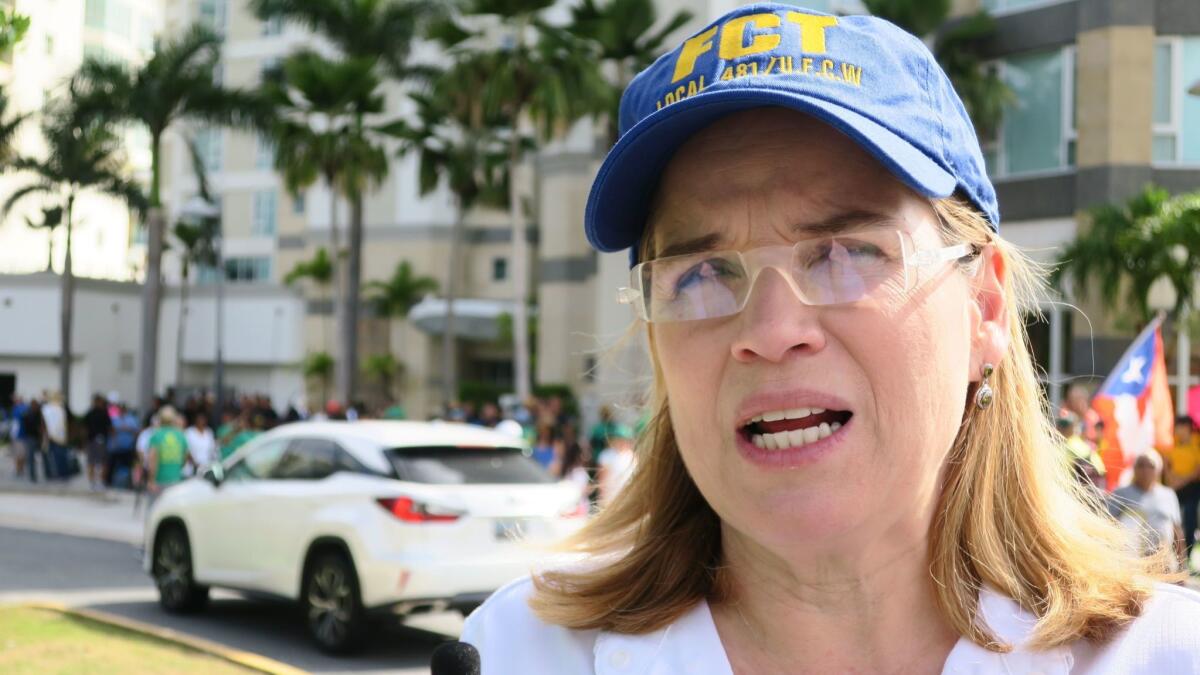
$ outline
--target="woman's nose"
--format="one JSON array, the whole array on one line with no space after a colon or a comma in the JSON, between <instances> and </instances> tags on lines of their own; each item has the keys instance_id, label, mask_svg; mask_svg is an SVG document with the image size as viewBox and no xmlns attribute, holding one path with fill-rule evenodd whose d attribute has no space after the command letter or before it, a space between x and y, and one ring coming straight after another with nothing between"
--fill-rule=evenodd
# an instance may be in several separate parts
<instances>
[{"instance_id":1,"label":"woman's nose","mask_svg":"<svg viewBox=\"0 0 1200 675\"><path fill-rule=\"evenodd\" d=\"M802 301L790 280L784 276L785 272L777 267L770 267L762 270L751 289L746 304L738 318L738 332L731 346L733 358L748 363L760 359L771 362L780 362L790 353L814 353L824 348L826 340L825 332L818 320L820 308L807 305Z\"/></svg>"}]
</instances>

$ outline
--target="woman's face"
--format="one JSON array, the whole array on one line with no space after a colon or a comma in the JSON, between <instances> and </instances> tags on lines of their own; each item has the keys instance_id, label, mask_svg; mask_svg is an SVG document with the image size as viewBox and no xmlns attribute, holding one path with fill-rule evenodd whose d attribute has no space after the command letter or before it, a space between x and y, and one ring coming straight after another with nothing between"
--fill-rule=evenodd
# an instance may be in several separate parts
<instances>
[{"instance_id":1,"label":"woman's face","mask_svg":"<svg viewBox=\"0 0 1200 675\"><path fill-rule=\"evenodd\" d=\"M739 315L652 325L654 351L664 377L672 423L685 464L703 495L729 528L770 550L831 548L888 539L915 546L924 539L939 490L939 473L962 419L970 380L977 380L983 356L972 351L982 320L971 279L949 263L918 270L920 286L885 300L837 306L805 305L775 268L763 269ZM867 212L894 219L919 250L943 248L932 208L847 137L810 117L782 109L758 109L729 116L691 139L675 156L663 175L651 221L654 252L681 241L715 233L721 236L716 248L745 250L791 243L812 235L810 228ZM756 447L753 435L781 425L745 426L756 416L807 408L812 419L845 420L830 436L782 451ZM784 427L803 425L806 419L784 420Z\"/></svg>"}]
</instances>

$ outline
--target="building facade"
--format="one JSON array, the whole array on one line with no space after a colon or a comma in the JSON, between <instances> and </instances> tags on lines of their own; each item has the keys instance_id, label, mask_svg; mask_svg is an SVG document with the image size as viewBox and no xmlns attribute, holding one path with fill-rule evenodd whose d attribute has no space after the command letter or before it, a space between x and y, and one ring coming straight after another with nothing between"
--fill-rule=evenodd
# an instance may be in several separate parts
<instances>
[{"instance_id":1,"label":"building facade","mask_svg":"<svg viewBox=\"0 0 1200 675\"><path fill-rule=\"evenodd\" d=\"M6 0L7 5L31 19L30 30L5 61L0 58L0 82L10 99L11 112L35 113L64 93L66 84L86 57L104 58L129 65L140 63L152 53L154 36L163 29L162 0ZM141 267L145 249L138 245L136 222L129 210L118 200L85 192L77 202L73 244L73 269L78 275L114 279L132 279ZM28 273L47 269L49 248L47 230L28 227L26 218L40 223L41 207L54 204L29 197L0 223L0 273ZM147 181L151 163L148 134L139 128L125 131L125 161L131 174ZM22 127L16 146L18 154L39 157L45 150L36 115ZM61 270L65 251L66 227L57 227L53 234L53 268ZM31 181L30 176L11 173L0 175L0 195L6 195Z\"/></svg>"},{"instance_id":2,"label":"building facade","mask_svg":"<svg viewBox=\"0 0 1200 675\"><path fill-rule=\"evenodd\" d=\"M299 367L303 354L304 300L296 290L249 285L226 288L222 331L225 386L241 393L266 394L280 411L306 394ZM82 415L93 394L112 395L135 406L140 360L138 352L142 309L142 284L87 278L76 280L72 342L71 411ZM14 395L26 398L59 390L61 277L42 272L24 275L0 275L0 347L0 408ZM184 306L178 287L166 287L162 306L158 353L159 392L175 386L212 388L216 349L216 299L211 287L192 290Z\"/></svg>"},{"instance_id":3,"label":"building facade","mask_svg":"<svg viewBox=\"0 0 1200 675\"><path fill-rule=\"evenodd\" d=\"M999 193L1003 235L1042 262L1054 261L1061 246L1077 234L1087 208L1122 201L1152 181L1175 192L1200 189L1200 98L1186 92L1200 80L1200 4L1192 0L954 0L954 14L962 17L986 8L996 17L997 32L985 47L987 58L1016 95L995 137L983 139L988 168ZM619 404L633 418L649 383L644 351L628 308L616 302L616 289L628 281L627 254L597 254L587 245L581 224L588 191L606 149L586 120L539 153L519 178L533 207L525 236L534 244L530 277L538 309L534 381L568 386L580 397L587 418L603 402ZM224 276L232 293L299 294L302 299L294 351L271 367L292 368L295 379L309 354L337 354L330 288L304 281L287 290L282 282L294 265L331 246L331 222L344 237L350 208L319 182L292 195L272 168L272 147L254 136L235 131L181 126L166 139L164 199L173 216L197 193L185 141L195 139L218 194L225 236ZM501 318L512 306L511 232L506 214L482 210L468 214L457 354L461 382L477 389L506 390L512 383L511 351L500 335ZM414 157L395 158L390 174L366 199L363 282L386 282L401 261L446 289L453 202L445 190L419 195ZM1034 348L1052 400L1073 380L1094 381L1109 373L1135 328L1095 303L1054 295L1044 300L1045 320L1029 319ZM441 329L446 309L440 291L406 317L380 317L367 302L359 328L361 357L390 352L403 367L391 391L360 375L365 398L400 397L415 417L433 413L441 402ZM240 0L163 0L162 29L174 33L199 20L226 36L220 78L228 85L254 87L294 48L320 43L294 25L257 21ZM657 0L662 18L684 8L695 16L676 38L685 37L742 0ZM195 387L211 383L211 370L199 352L178 378ZM862 12L859 0L811 0L807 6L837 13ZM387 111L398 116L409 111L402 88L387 84ZM201 272L196 293L206 295L217 270ZM168 280L178 282L179 264L170 253L165 265ZM175 366L160 362L161 384L173 382ZM321 397L317 382L307 382L310 401ZM117 49L107 36L92 48ZM163 317L163 335L171 335L169 311ZM39 45L35 27L25 48ZM417 57L436 58L437 54L423 47ZM82 35L96 37L80 18Z\"/></svg>"}]
</instances>

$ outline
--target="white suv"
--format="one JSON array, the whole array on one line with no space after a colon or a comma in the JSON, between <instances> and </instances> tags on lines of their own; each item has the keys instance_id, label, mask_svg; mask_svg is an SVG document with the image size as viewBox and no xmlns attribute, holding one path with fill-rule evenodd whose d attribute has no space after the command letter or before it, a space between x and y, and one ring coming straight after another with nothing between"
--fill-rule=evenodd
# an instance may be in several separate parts
<instances>
[{"instance_id":1,"label":"white suv","mask_svg":"<svg viewBox=\"0 0 1200 675\"><path fill-rule=\"evenodd\" d=\"M155 579L163 608L176 613L203 608L212 586L296 599L303 605L309 631L321 649L345 653L361 644L369 613L402 614L447 609L469 612L499 586L528 572L550 544L580 528L588 512L577 485L557 481L524 453L516 439L481 427L448 423L352 421L286 424L260 436L202 476L168 488L154 505L147 523L144 569Z\"/></svg>"}]
</instances>

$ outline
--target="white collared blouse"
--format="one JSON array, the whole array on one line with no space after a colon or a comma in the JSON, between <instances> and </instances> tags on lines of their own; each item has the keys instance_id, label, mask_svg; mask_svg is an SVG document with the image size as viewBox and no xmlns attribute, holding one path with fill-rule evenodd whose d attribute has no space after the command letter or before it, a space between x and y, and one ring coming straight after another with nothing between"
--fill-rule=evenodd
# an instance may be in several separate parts
<instances>
[{"instance_id":1,"label":"white collared blouse","mask_svg":"<svg viewBox=\"0 0 1200 675\"><path fill-rule=\"evenodd\" d=\"M533 586L527 577L501 588L468 618L461 639L476 646L482 655L482 675L734 675L706 602L701 602L666 628L644 635L626 635L595 630L577 631L541 622L527 605ZM1108 643L1096 646L1082 640L1068 647L1037 651L1022 648L1036 624L1036 617L1005 596L987 589L980 593L980 614L998 638L1015 647L1007 654L991 652L961 638L948 657L941 673L950 675L1200 675L1200 593L1169 585L1159 585L1141 616Z\"/></svg>"}]
</instances>

